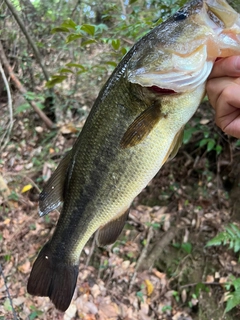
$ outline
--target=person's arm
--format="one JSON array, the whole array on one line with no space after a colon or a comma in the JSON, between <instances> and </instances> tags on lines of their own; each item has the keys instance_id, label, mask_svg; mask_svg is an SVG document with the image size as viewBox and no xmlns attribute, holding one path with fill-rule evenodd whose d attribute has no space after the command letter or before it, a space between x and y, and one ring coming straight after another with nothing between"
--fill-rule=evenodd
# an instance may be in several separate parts
<instances>
[{"instance_id":1,"label":"person's arm","mask_svg":"<svg viewBox=\"0 0 240 320\"><path fill-rule=\"evenodd\" d=\"M215 119L216 123L224 132L237 138L240 138L240 56L231 57L222 59L215 62L213 69L208 79L206 88L209 99L211 104L215 110Z\"/></svg>"}]
</instances>

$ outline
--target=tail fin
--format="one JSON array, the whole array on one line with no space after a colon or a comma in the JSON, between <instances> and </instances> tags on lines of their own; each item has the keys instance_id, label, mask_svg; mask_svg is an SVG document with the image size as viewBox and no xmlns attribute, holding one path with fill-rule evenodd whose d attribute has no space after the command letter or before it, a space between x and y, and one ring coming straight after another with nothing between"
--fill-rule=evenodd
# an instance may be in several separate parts
<instances>
[{"instance_id":1,"label":"tail fin","mask_svg":"<svg viewBox=\"0 0 240 320\"><path fill-rule=\"evenodd\" d=\"M34 263L27 286L27 290L29 294L40 296L48 296L52 301L57 309L64 311L69 307L74 291L76 284L78 273L78 266L69 264L62 260L56 259L53 255L47 243L42 249Z\"/></svg>"}]
</instances>

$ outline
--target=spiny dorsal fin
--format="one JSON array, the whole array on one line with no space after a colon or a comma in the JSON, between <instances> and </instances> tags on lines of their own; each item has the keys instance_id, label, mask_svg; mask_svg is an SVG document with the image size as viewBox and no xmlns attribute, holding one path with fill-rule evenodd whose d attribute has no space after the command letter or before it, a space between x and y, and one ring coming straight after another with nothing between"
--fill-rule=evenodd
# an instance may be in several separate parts
<instances>
[{"instance_id":1,"label":"spiny dorsal fin","mask_svg":"<svg viewBox=\"0 0 240 320\"><path fill-rule=\"evenodd\" d=\"M129 213L129 207L127 210L119 214L113 219L103 226L99 228L97 235L97 245L99 246L103 246L111 244L115 242L122 231L122 229L123 229Z\"/></svg>"},{"instance_id":2,"label":"spiny dorsal fin","mask_svg":"<svg viewBox=\"0 0 240 320\"><path fill-rule=\"evenodd\" d=\"M69 151L64 157L59 164L57 168L52 175L45 186L40 194L39 199L39 215L42 216L47 214L58 207L61 203L63 200L63 196L65 180L67 175L68 168L71 158L71 151Z\"/></svg>"},{"instance_id":3,"label":"spiny dorsal fin","mask_svg":"<svg viewBox=\"0 0 240 320\"><path fill-rule=\"evenodd\" d=\"M161 110L160 103L156 101L155 103L154 103L148 108L141 113L132 123L128 128L123 137L120 143L121 148L127 148L132 147L136 145L142 141L151 131L154 127L164 115L161 112Z\"/></svg>"}]
</instances>

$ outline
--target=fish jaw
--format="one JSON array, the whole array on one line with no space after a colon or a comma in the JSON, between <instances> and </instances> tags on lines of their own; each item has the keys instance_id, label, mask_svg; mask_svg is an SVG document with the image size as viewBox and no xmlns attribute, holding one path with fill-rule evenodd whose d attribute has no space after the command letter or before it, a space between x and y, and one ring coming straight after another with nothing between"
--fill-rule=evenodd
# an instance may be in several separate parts
<instances>
[{"instance_id":1,"label":"fish jaw","mask_svg":"<svg viewBox=\"0 0 240 320\"><path fill-rule=\"evenodd\" d=\"M206 0L197 2L195 10L186 6L186 9L180 9L180 13L185 14L186 18L179 21L172 20L165 30L156 28L156 38L153 37L149 42L148 48L149 52L145 48L131 59L127 74L128 80L133 83L136 83L142 86L149 86L153 85L163 89L172 90L176 92L184 92L193 90L199 85L205 82L212 69L213 64L217 57L224 57L240 53L240 15L223 0ZM168 41L164 41L165 37L173 37Z\"/></svg>"}]
</instances>

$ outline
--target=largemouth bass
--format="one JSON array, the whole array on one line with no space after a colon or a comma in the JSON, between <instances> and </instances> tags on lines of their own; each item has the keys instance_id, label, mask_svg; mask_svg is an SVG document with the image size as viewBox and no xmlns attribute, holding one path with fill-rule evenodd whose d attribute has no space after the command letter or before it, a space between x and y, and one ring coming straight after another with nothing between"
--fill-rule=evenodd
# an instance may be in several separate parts
<instances>
[{"instance_id":1,"label":"largemouth bass","mask_svg":"<svg viewBox=\"0 0 240 320\"><path fill-rule=\"evenodd\" d=\"M74 146L61 162L40 195L40 216L45 215L63 203L62 210L54 234L41 250L33 266L27 286L28 292L33 295L48 296L59 310L65 311L71 302L77 279L81 251L92 234L97 231L97 243L102 246L113 243L121 232L128 215L130 205L133 200L156 174L166 161L176 155L181 144L183 127L193 115L205 94L205 82L217 57L224 57L240 53L240 15L230 7L225 0L191 0L170 18L156 27L135 44L119 64L101 91Z\"/></svg>"}]
</instances>

